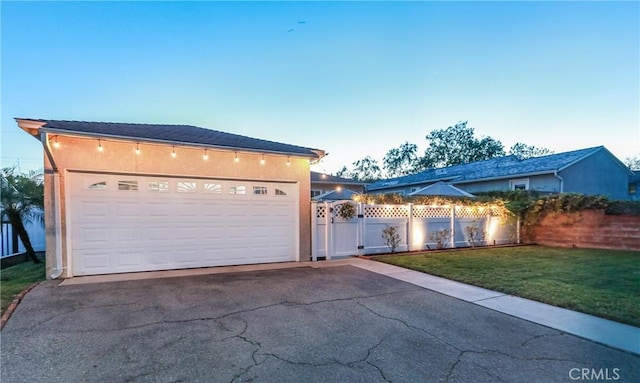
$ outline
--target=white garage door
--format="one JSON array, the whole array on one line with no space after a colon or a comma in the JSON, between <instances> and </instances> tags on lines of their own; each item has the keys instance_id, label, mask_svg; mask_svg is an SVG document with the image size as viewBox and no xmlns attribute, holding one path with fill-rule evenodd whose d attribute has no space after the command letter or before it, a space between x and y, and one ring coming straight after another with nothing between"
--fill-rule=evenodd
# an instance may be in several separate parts
<instances>
[{"instance_id":1,"label":"white garage door","mask_svg":"<svg viewBox=\"0 0 640 383\"><path fill-rule=\"evenodd\" d=\"M86 275L230 265L293 261L298 260L298 184L292 183L178 178L105 174L69 173L68 224L73 275Z\"/></svg>"}]
</instances>

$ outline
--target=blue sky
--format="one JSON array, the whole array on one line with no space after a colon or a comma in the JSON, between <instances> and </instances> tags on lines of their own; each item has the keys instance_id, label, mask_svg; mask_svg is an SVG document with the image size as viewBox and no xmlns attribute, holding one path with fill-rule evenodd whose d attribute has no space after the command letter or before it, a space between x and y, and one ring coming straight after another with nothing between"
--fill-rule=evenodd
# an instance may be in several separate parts
<instances>
[{"instance_id":1,"label":"blue sky","mask_svg":"<svg viewBox=\"0 0 640 383\"><path fill-rule=\"evenodd\" d=\"M1 101L2 167L19 162L24 170L41 167L41 145L16 127L13 117L98 121L189 124L250 136L323 149L331 154L314 170L334 172L369 154L380 161L388 150L406 141L418 144L421 151L426 148L425 134L466 119L480 137L485 134L501 141L507 149L516 142L546 147L556 152L604 145L621 159L640 154L640 3L636 2L112 2L2 2Z\"/></svg>"}]
</instances>

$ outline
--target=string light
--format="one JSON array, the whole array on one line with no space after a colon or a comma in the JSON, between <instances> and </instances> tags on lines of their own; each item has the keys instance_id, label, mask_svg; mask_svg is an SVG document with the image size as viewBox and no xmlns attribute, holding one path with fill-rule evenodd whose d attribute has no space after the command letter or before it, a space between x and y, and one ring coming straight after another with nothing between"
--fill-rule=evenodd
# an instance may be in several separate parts
<instances>
[{"instance_id":1,"label":"string light","mask_svg":"<svg viewBox=\"0 0 640 383\"><path fill-rule=\"evenodd\" d=\"M174 158L177 156L175 149L175 145L174 147L173 145L172 150L171 156Z\"/></svg>"},{"instance_id":2,"label":"string light","mask_svg":"<svg viewBox=\"0 0 640 383\"><path fill-rule=\"evenodd\" d=\"M55 140L53 145L55 149L56 147L56 149L60 147L60 144L58 142L58 135L57 137L56 135Z\"/></svg>"},{"instance_id":3,"label":"string light","mask_svg":"<svg viewBox=\"0 0 640 383\"><path fill-rule=\"evenodd\" d=\"M207 149L204 150L203 160L207 160L209 159L209 155L208 154Z\"/></svg>"},{"instance_id":4,"label":"string light","mask_svg":"<svg viewBox=\"0 0 640 383\"><path fill-rule=\"evenodd\" d=\"M265 164L264 154L263 153L260 161L260 164L263 165Z\"/></svg>"},{"instance_id":5,"label":"string light","mask_svg":"<svg viewBox=\"0 0 640 383\"><path fill-rule=\"evenodd\" d=\"M237 152L235 152L235 156L234 160L235 162L239 162L241 160L239 160Z\"/></svg>"},{"instance_id":6,"label":"string light","mask_svg":"<svg viewBox=\"0 0 640 383\"><path fill-rule=\"evenodd\" d=\"M289 166L291 165L290 158L291 157L287 157L287 160L286 165Z\"/></svg>"},{"instance_id":7,"label":"string light","mask_svg":"<svg viewBox=\"0 0 640 383\"><path fill-rule=\"evenodd\" d=\"M99 144L98 147L98 151L103 152L104 150L104 149L101 144L101 140L99 138L98 140Z\"/></svg>"},{"instance_id":8,"label":"string light","mask_svg":"<svg viewBox=\"0 0 640 383\"><path fill-rule=\"evenodd\" d=\"M136 143L136 147L135 151L136 155L139 155L140 153L139 143Z\"/></svg>"}]
</instances>

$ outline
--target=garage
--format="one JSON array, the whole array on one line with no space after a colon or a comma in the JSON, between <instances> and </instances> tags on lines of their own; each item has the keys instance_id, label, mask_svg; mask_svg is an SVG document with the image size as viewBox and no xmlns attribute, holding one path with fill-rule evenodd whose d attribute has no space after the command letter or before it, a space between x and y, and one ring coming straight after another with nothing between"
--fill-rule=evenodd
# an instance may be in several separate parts
<instances>
[{"instance_id":1,"label":"garage","mask_svg":"<svg viewBox=\"0 0 640 383\"><path fill-rule=\"evenodd\" d=\"M230 265L293 261L297 260L297 185L293 183L211 179L180 178L107 174L69 173L69 218L73 275L89 275Z\"/></svg>"},{"instance_id":2,"label":"garage","mask_svg":"<svg viewBox=\"0 0 640 383\"><path fill-rule=\"evenodd\" d=\"M190 125L183 125L27 119L16 119L19 127L42 143L44 153L46 256L47 277L52 279L94 275L280 262L311 260L310 166L327 154L323 150L256 138Z\"/></svg>"}]
</instances>

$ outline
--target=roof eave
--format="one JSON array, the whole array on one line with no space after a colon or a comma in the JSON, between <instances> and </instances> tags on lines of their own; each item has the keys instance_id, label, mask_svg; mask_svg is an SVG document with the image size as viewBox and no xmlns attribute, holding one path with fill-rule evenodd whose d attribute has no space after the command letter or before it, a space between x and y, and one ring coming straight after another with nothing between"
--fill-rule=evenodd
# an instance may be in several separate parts
<instances>
[{"instance_id":1,"label":"roof eave","mask_svg":"<svg viewBox=\"0 0 640 383\"><path fill-rule=\"evenodd\" d=\"M20 128L35 138L40 142L40 128L45 125L46 125L46 121L19 118L15 118L16 122Z\"/></svg>"},{"instance_id":2,"label":"roof eave","mask_svg":"<svg viewBox=\"0 0 640 383\"><path fill-rule=\"evenodd\" d=\"M178 141L156 139L134 136L127 136L104 134L98 134L87 132L80 132L56 128L42 127L47 123L42 121L38 129L47 133L64 135L73 137L88 138L98 138L120 140L131 141L143 143L148 143L163 144L175 146L189 147L247 152L284 155L295 157L300 157L316 159L318 160L324 157L324 151L315 149L310 149L310 153L291 152L285 151L264 150L252 148L220 145L211 145ZM34 120L25 120L29 122Z\"/></svg>"},{"instance_id":3,"label":"roof eave","mask_svg":"<svg viewBox=\"0 0 640 383\"><path fill-rule=\"evenodd\" d=\"M536 176L541 175L553 174L557 171L554 169L552 170L548 170L537 172L523 173L519 173L508 175L499 176L483 178L464 180L454 182L454 184L460 184L489 181L505 179L510 179L522 177Z\"/></svg>"},{"instance_id":4,"label":"roof eave","mask_svg":"<svg viewBox=\"0 0 640 383\"><path fill-rule=\"evenodd\" d=\"M368 191L371 191L389 189L403 187L407 187L415 185L417 185L429 182L431 183L435 183L441 181L450 181L454 180L460 176L450 176L452 177L448 177L433 179L429 179L420 181L405 183L400 183L393 185L377 187L373 189L369 188Z\"/></svg>"}]
</instances>

